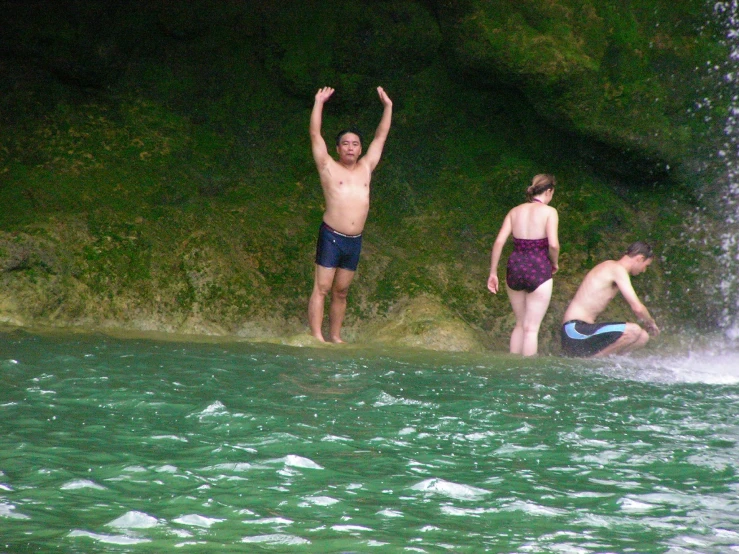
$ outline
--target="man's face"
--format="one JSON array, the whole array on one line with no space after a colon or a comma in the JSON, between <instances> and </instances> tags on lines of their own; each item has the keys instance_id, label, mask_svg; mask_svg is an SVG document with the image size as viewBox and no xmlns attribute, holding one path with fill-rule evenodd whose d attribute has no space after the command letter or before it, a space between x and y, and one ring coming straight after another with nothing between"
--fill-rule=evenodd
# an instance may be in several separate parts
<instances>
[{"instance_id":1,"label":"man's face","mask_svg":"<svg viewBox=\"0 0 739 554\"><path fill-rule=\"evenodd\" d=\"M361 143L358 135L350 132L341 136L339 143L337 146L337 152L341 161L347 163L355 163L361 154L362 150Z\"/></svg>"},{"instance_id":2,"label":"man's face","mask_svg":"<svg viewBox=\"0 0 739 554\"><path fill-rule=\"evenodd\" d=\"M654 258L646 258L642 255L638 255L636 258L637 262L632 267L631 275L634 276L638 275L644 272L652 262Z\"/></svg>"}]
</instances>

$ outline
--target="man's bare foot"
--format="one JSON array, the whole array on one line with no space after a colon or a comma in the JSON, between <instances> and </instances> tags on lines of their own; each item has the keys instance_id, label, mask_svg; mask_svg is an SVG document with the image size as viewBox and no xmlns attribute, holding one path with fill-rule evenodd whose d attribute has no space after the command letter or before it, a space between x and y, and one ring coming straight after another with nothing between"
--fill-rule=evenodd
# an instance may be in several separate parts
<instances>
[{"instance_id":1,"label":"man's bare foot","mask_svg":"<svg viewBox=\"0 0 739 554\"><path fill-rule=\"evenodd\" d=\"M322 334L313 334L312 336L320 342L326 342Z\"/></svg>"},{"instance_id":2,"label":"man's bare foot","mask_svg":"<svg viewBox=\"0 0 739 554\"><path fill-rule=\"evenodd\" d=\"M339 337L332 337L331 342L336 343L344 343L344 341Z\"/></svg>"}]
</instances>

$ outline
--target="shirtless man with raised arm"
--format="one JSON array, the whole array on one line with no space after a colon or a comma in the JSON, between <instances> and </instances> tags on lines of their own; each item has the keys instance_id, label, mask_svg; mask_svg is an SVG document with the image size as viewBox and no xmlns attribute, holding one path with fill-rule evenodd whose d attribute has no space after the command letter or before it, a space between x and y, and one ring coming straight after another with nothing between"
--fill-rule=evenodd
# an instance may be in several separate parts
<instances>
[{"instance_id":1,"label":"shirtless man with raised arm","mask_svg":"<svg viewBox=\"0 0 739 554\"><path fill-rule=\"evenodd\" d=\"M610 260L600 263L587 274L564 314L561 336L563 350L566 355L585 357L597 357L628 352L643 347L649 339L649 335L657 336L661 332L646 307L640 301L633 288L630 278L644 272L653 260L653 253L649 244L639 241L630 245L623 257L619 261ZM627 302L636 316L643 324L645 329L634 323L625 322L596 324L595 320L619 291Z\"/></svg>"},{"instance_id":2,"label":"shirtless man with raised arm","mask_svg":"<svg viewBox=\"0 0 739 554\"><path fill-rule=\"evenodd\" d=\"M390 129L392 116L392 102L381 86L377 91L384 108L381 120L365 156L360 159L362 152L361 136L355 131L349 130L340 131L336 139L337 161L330 156L321 132L323 106L335 91L332 87L318 89L311 115L309 128L313 155L321 181L326 204L317 244L314 286L309 302L308 313L311 333L316 339L325 342L322 332L325 298L331 292L329 315L329 341L342 342L340 333L346 309L347 294L358 264L362 241L362 233L369 210L371 174L378 164Z\"/></svg>"}]
</instances>

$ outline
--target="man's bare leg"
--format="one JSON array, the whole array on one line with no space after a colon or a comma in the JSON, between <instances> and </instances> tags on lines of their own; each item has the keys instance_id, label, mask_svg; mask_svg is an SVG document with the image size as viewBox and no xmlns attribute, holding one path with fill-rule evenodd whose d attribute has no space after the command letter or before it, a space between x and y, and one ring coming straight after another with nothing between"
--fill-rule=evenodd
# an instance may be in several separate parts
<instances>
[{"instance_id":1,"label":"man's bare leg","mask_svg":"<svg viewBox=\"0 0 739 554\"><path fill-rule=\"evenodd\" d=\"M626 353L643 347L649 341L649 336L646 331L642 329L639 325L632 323L626 323L626 329L620 338L615 342L593 356L594 357L602 357L614 354Z\"/></svg>"},{"instance_id":2,"label":"man's bare leg","mask_svg":"<svg viewBox=\"0 0 739 554\"><path fill-rule=\"evenodd\" d=\"M308 312L309 322L312 336L322 342L325 342L322 332L325 298L331 290L336 272L336 268L328 268L316 264L315 269L314 287L309 301Z\"/></svg>"},{"instance_id":3,"label":"man's bare leg","mask_svg":"<svg viewBox=\"0 0 739 554\"><path fill-rule=\"evenodd\" d=\"M348 290L356 272L340 268L336 270L333 282L331 303L329 310L329 319L330 341L337 343L343 343L340 334L346 310Z\"/></svg>"}]
</instances>

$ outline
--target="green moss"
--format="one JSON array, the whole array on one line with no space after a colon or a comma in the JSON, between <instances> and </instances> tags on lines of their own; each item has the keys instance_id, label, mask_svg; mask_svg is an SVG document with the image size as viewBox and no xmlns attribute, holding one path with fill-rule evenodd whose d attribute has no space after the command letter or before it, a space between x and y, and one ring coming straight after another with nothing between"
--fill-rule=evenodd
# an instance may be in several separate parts
<instances>
[{"instance_id":1,"label":"green moss","mask_svg":"<svg viewBox=\"0 0 739 554\"><path fill-rule=\"evenodd\" d=\"M709 40L713 30L706 22L712 18L705 3L696 0L675 5L660 1L615 3L578 0L512 3L479 0L470 2L471 7L449 22L455 29L457 62L490 82L507 82L520 89L540 115L560 127L574 129L577 133L600 136L603 142L621 148L636 145L675 167L685 160L698 133L705 130L704 122L689 116L695 100L695 91L704 88L703 75L693 70L713 58L726 59L719 40Z\"/></svg>"}]
</instances>

